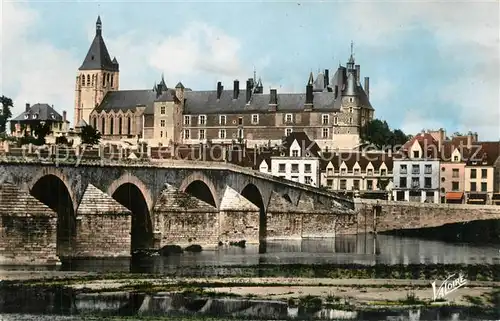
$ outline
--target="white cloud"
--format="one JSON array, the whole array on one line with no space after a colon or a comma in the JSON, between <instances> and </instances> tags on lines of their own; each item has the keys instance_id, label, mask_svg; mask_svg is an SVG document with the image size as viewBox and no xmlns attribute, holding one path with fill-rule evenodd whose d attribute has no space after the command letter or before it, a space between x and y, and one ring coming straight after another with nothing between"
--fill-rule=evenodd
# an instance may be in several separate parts
<instances>
[{"instance_id":1,"label":"white cloud","mask_svg":"<svg viewBox=\"0 0 500 321\"><path fill-rule=\"evenodd\" d=\"M404 36L404 32L417 27L423 27L434 35L441 59L455 64L461 75L448 83L442 84L439 89L441 101L436 101L436 105L452 101L460 110L449 111L459 115L460 123L458 127L478 131L480 135L488 139L498 139L500 135L500 100L499 96L500 80L500 60L499 5L498 1L465 2L451 1L436 2L422 1L420 2L392 2L388 3L370 2L355 3L348 7L347 11L356 15L356 27L352 29L352 36L359 44L378 50L389 50L396 46L398 37ZM406 118L413 118L419 110L423 114L433 106L421 106L417 109L408 108L413 113ZM422 125L431 122L428 118L421 117ZM429 77L433 77L432 70L429 70ZM389 16L388 11L395 12Z\"/></svg>"},{"instance_id":2,"label":"white cloud","mask_svg":"<svg viewBox=\"0 0 500 321\"><path fill-rule=\"evenodd\" d=\"M193 88L198 88L201 79L221 80L226 86L232 86L233 79L239 79L242 85L252 74L252 66L245 66L239 58L239 53L241 45L239 40L226 34L221 30L207 25L203 23L191 23L181 34L174 36L169 36L156 47L151 53L149 59L149 63L154 67L164 72L166 80L174 85L179 81L183 81L186 86ZM185 83L187 79L194 82ZM261 62L265 63L265 59Z\"/></svg>"},{"instance_id":3,"label":"white cloud","mask_svg":"<svg viewBox=\"0 0 500 321\"><path fill-rule=\"evenodd\" d=\"M34 104L38 102L52 104L60 113L64 110L68 111L68 118L72 120L74 84L75 78L75 66L77 62L69 51L60 50L49 44L30 37L30 30L36 29L37 24L43 22L38 14L27 7L25 3L7 2L2 2L2 31L1 45L2 68L0 85L1 94L11 97L14 101L13 117L22 112L26 103Z\"/></svg>"}]
</instances>

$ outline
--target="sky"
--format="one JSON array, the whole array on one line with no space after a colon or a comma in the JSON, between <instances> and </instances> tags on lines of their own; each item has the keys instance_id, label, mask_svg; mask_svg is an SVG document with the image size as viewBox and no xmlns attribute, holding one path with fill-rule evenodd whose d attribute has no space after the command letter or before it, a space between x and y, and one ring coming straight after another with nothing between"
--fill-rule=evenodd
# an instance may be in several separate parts
<instances>
[{"instance_id":1,"label":"sky","mask_svg":"<svg viewBox=\"0 0 500 321\"><path fill-rule=\"evenodd\" d=\"M274 87L280 92L304 92L309 73L329 69L331 75L339 64L346 65L353 40L356 63L361 65L361 77L370 76L370 95L376 118L386 120L392 128L399 128L412 135L424 129L445 128L448 134L472 131L478 133L481 140L500 140L500 2L494 1L269 1L16 1L1 0L0 94L14 99L14 117L23 111L25 103L48 103L61 113L66 109L69 120L73 120L75 77L95 34L96 16L101 15L104 39L111 56L115 56L120 64L120 89L148 89L164 75L168 87L173 87L180 81L192 90L215 90L217 81L222 81L226 88L232 88L233 79L239 79L242 84L256 72L262 79L265 92Z\"/></svg>"}]
</instances>

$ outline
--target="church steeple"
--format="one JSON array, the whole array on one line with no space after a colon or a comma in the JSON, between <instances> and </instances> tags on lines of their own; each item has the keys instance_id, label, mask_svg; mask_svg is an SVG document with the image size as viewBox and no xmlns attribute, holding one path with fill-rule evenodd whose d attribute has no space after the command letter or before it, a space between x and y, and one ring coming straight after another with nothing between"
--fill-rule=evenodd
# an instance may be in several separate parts
<instances>
[{"instance_id":1,"label":"church steeple","mask_svg":"<svg viewBox=\"0 0 500 321\"><path fill-rule=\"evenodd\" d=\"M353 71L354 69L355 60L354 57L354 52L353 48L354 44L352 40L351 42L351 50L350 57L347 63L347 67L348 71Z\"/></svg>"},{"instance_id":2,"label":"church steeple","mask_svg":"<svg viewBox=\"0 0 500 321\"><path fill-rule=\"evenodd\" d=\"M102 23L99 15L96 22L96 35L97 35L101 36L102 30Z\"/></svg>"}]
</instances>

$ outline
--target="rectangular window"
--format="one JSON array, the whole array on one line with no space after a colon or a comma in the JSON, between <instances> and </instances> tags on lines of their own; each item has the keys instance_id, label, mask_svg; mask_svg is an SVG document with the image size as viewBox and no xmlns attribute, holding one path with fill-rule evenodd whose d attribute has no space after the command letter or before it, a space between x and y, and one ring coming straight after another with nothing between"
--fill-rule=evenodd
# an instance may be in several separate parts
<instances>
[{"instance_id":1,"label":"rectangular window","mask_svg":"<svg viewBox=\"0 0 500 321\"><path fill-rule=\"evenodd\" d=\"M286 114L285 118L285 122L289 123L293 122L293 114Z\"/></svg>"},{"instance_id":2,"label":"rectangular window","mask_svg":"<svg viewBox=\"0 0 500 321\"><path fill-rule=\"evenodd\" d=\"M305 164L304 167L304 172L306 173L310 173L312 172L311 168L311 164Z\"/></svg>"},{"instance_id":3,"label":"rectangular window","mask_svg":"<svg viewBox=\"0 0 500 321\"><path fill-rule=\"evenodd\" d=\"M420 186L419 182L419 178L417 177L412 177L412 186L410 187L415 188L419 188Z\"/></svg>"},{"instance_id":4,"label":"rectangular window","mask_svg":"<svg viewBox=\"0 0 500 321\"><path fill-rule=\"evenodd\" d=\"M476 179L477 177L477 173L476 169L471 169L470 174L470 178L472 179Z\"/></svg>"},{"instance_id":5,"label":"rectangular window","mask_svg":"<svg viewBox=\"0 0 500 321\"><path fill-rule=\"evenodd\" d=\"M163 131L160 131L160 138L164 137L163 136Z\"/></svg>"},{"instance_id":6,"label":"rectangular window","mask_svg":"<svg viewBox=\"0 0 500 321\"><path fill-rule=\"evenodd\" d=\"M292 175L291 180L297 182L299 181L299 177L297 176L293 176Z\"/></svg>"},{"instance_id":7,"label":"rectangular window","mask_svg":"<svg viewBox=\"0 0 500 321\"><path fill-rule=\"evenodd\" d=\"M292 132L292 128L286 128L285 131L285 136L289 136Z\"/></svg>"},{"instance_id":8,"label":"rectangular window","mask_svg":"<svg viewBox=\"0 0 500 321\"><path fill-rule=\"evenodd\" d=\"M166 112L166 106L161 106L160 109L160 114L164 115Z\"/></svg>"},{"instance_id":9,"label":"rectangular window","mask_svg":"<svg viewBox=\"0 0 500 321\"><path fill-rule=\"evenodd\" d=\"M252 117L252 124L258 124L259 122L259 115L257 114L253 114Z\"/></svg>"},{"instance_id":10,"label":"rectangular window","mask_svg":"<svg viewBox=\"0 0 500 321\"><path fill-rule=\"evenodd\" d=\"M476 186L476 182L471 182L470 185L470 191L476 191L477 187Z\"/></svg>"},{"instance_id":11,"label":"rectangular window","mask_svg":"<svg viewBox=\"0 0 500 321\"><path fill-rule=\"evenodd\" d=\"M165 120L160 120L160 127L165 127Z\"/></svg>"},{"instance_id":12,"label":"rectangular window","mask_svg":"<svg viewBox=\"0 0 500 321\"><path fill-rule=\"evenodd\" d=\"M304 183L310 185L312 185L312 178L309 176L305 176L304 179Z\"/></svg>"},{"instance_id":13,"label":"rectangular window","mask_svg":"<svg viewBox=\"0 0 500 321\"><path fill-rule=\"evenodd\" d=\"M458 178L459 176L459 169L452 169L452 177L454 178Z\"/></svg>"},{"instance_id":14,"label":"rectangular window","mask_svg":"<svg viewBox=\"0 0 500 321\"><path fill-rule=\"evenodd\" d=\"M292 164L291 168L291 172L294 173L298 173L299 171L299 165L297 164Z\"/></svg>"},{"instance_id":15,"label":"rectangular window","mask_svg":"<svg viewBox=\"0 0 500 321\"><path fill-rule=\"evenodd\" d=\"M200 115L199 118L199 124L201 125L205 125L206 123L206 116L204 115Z\"/></svg>"},{"instance_id":16,"label":"rectangular window","mask_svg":"<svg viewBox=\"0 0 500 321\"><path fill-rule=\"evenodd\" d=\"M373 180L367 180L367 190L371 191L372 189L373 191Z\"/></svg>"},{"instance_id":17,"label":"rectangular window","mask_svg":"<svg viewBox=\"0 0 500 321\"><path fill-rule=\"evenodd\" d=\"M190 119L191 119L190 115L185 115L184 118L184 125L190 125Z\"/></svg>"},{"instance_id":18,"label":"rectangular window","mask_svg":"<svg viewBox=\"0 0 500 321\"><path fill-rule=\"evenodd\" d=\"M386 169L382 169L380 170L381 176L383 176L387 175L387 170Z\"/></svg>"},{"instance_id":19,"label":"rectangular window","mask_svg":"<svg viewBox=\"0 0 500 321\"><path fill-rule=\"evenodd\" d=\"M322 131L322 138L328 138L329 136L329 128L323 128Z\"/></svg>"},{"instance_id":20,"label":"rectangular window","mask_svg":"<svg viewBox=\"0 0 500 321\"><path fill-rule=\"evenodd\" d=\"M432 181L430 177L425 177L424 182L424 188L432 188Z\"/></svg>"},{"instance_id":21,"label":"rectangular window","mask_svg":"<svg viewBox=\"0 0 500 321\"><path fill-rule=\"evenodd\" d=\"M424 173L427 174L432 174L432 166L430 165L425 165Z\"/></svg>"},{"instance_id":22,"label":"rectangular window","mask_svg":"<svg viewBox=\"0 0 500 321\"><path fill-rule=\"evenodd\" d=\"M401 179L400 177L399 187L402 188L406 188L407 186L407 179L406 177L402 177Z\"/></svg>"},{"instance_id":23,"label":"rectangular window","mask_svg":"<svg viewBox=\"0 0 500 321\"><path fill-rule=\"evenodd\" d=\"M413 158L419 158L419 151L417 150L418 151L413 151Z\"/></svg>"},{"instance_id":24,"label":"rectangular window","mask_svg":"<svg viewBox=\"0 0 500 321\"><path fill-rule=\"evenodd\" d=\"M372 176L373 174L373 169L368 169L367 171L367 175Z\"/></svg>"},{"instance_id":25,"label":"rectangular window","mask_svg":"<svg viewBox=\"0 0 500 321\"><path fill-rule=\"evenodd\" d=\"M219 124L222 125L226 125L226 116L224 115L220 115L219 118Z\"/></svg>"},{"instance_id":26,"label":"rectangular window","mask_svg":"<svg viewBox=\"0 0 500 321\"><path fill-rule=\"evenodd\" d=\"M279 164L279 167L278 172L281 173L285 173L286 171L286 164Z\"/></svg>"},{"instance_id":27,"label":"rectangular window","mask_svg":"<svg viewBox=\"0 0 500 321\"><path fill-rule=\"evenodd\" d=\"M328 179L327 182L327 186L332 187L333 183L333 180L332 179Z\"/></svg>"},{"instance_id":28,"label":"rectangular window","mask_svg":"<svg viewBox=\"0 0 500 321\"><path fill-rule=\"evenodd\" d=\"M353 171L355 175L359 175L360 173L360 169L359 168L355 168Z\"/></svg>"},{"instance_id":29,"label":"rectangular window","mask_svg":"<svg viewBox=\"0 0 500 321\"><path fill-rule=\"evenodd\" d=\"M407 174L407 165L400 165L400 174Z\"/></svg>"},{"instance_id":30,"label":"rectangular window","mask_svg":"<svg viewBox=\"0 0 500 321\"><path fill-rule=\"evenodd\" d=\"M354 180L353 183L353 189L355 190L359 190L360 185L360 181L358 180Z\"/></svg>"},{"instance_id":31,"label":"rectangular window","mask_svg":"<svg viewBox=\"0 0 500 321\"><path fill-rule=\"evenodd\" d=\"M184 130L184 139L190 139L190 131L191 130L188 129Z\"/></svg>"},{"instance_id":32,"label":"rectangular window","mask_svg":"<svg viewBox=\"0 0 500 321\"><path fill-rule=\"evenodd\" d=\"M299 151L297 150L292 150L292 157L299 157Z\"/></svg>"},{"instance_id":33,"label":"rectangular window","mask_svg":"<svg viewBox=\"0 0 500 321\"><path fill-rule=\"evenodd\" d=\"M206 130L202 129L200 130L199 131L199 139L204 140L205 138L205 131Z\"/></svg>"},{"instance_id":34,"label":"rectangular window","mask_svg":"<svg viewBox=\"0 0 500 321\"><path fill-rule=\"evenodd\" d=\"M458 191L459 189L459 182L452 182L452 191Z\"/></svg>"},{"instance_id":35,"label":"rectangular window","mask_svg":"<svg viewBox=\"0 0 500 321\"><path fill-rule=\"evenodd\" d=\"M342 190L346 190L346 179L341 179L340 182L340 189Z\"/></svg>"},{"instance_id":36,"label":"rectangular window","mask_svg":"<svg viewBox=\"0 0 500 321\"><path fill-rule=\"evenodd\" d=\"M349 117L349 124L352 124L353 122L353 118L351 117Z\"/></svg>"},{"instance_id":37,"label":"rectangular window","mask_svg":"<svg viewBox=\"0 0 500 321\"><path fill-rule=\"evenodd\" d=\"M332 168L328 168L327 171L327 176L333 176L333 169Z\"/></svg>"},{"instance_id":38,"label":"rectangular window","mask_svg":"<svg viewBox=\"0 0 500 321\"><path fill-rule=\"evenodd\" d=\"M226 130L224 129L220 129L219 132L219 138L221 139L225 139L226 137Z\"/></svg>"},{"instance_id":39,"label":"rectangular window","mask_svg":"<svg viewBox=\"0 0 500 321\"><path fill-rule=\"evenodd\" d=\"M487 173L487 169L481 169L481 178L483 179L487 178L488 174Z\"/></svg>"},{"instance_id":40,"label":"rectangular window","mask_svg":"<svg viewBox=\"0 0 500 321\"><path fill-rule=\"evenodd\" d=\"M412 174L420 174L419 165L412 165Z\"/></svg>"},{"instance_id":41,"label":"rectangular window","mask_svg":"<svg viewBox=\"0 0 500 321\"><path fill-rule=\"evenodd\" d=\"M244 118L240 117L238 119L238 125L243 125L243 119Z\"/></svg>"},{"instance_id":42,"label":"rectangular window","mask_svg":"<svg viewBox=\"0 0 500 321\"><path fill-rule=\"evenodd\" d=\"M346 168L342 168L341 171L341 175L346 175Z\"/></svg>"},{"instance_id":43,"label":"rectangular window","mask_svg":"<svg viewBox=\"0 0 500 321\"><path fill-rule=\"evenodd\" d=\"M327 114L323 114L322 117L322 124L324 125L328 125L329 123L329 115Z\"/></svg>"},{"instance_id":44,"label":"rectangular window","mask_svg":"<svg viewBox=\"0 0 500 321\"><path fill-rule=\"evenodd\" d=\"M482 182L481 185L481 192L487 192L487 184L486 182Z\"/></svg>"},{"instance_id":45,"label":"rectangular window","mask_svg":"<svg viewBox=\"0 0 500 321\"><path fill-rule=\"evenodd\" d=\"M238 129L238 137L239 139L243 139L244 136L243 129Z\"/></svg>"},{"instance_id":46,"label":"rectangular window","mask_svg":"<svg viewBox=\"0 0 500 321\"><path fill-rule=\"evenodd\" d=\"M460 161L459 160L459 157L458 156L454 156L453 160L456 162Z\"/></svg>"},{"instance_id":47,"label":"rectangular window","mask_svg":"<svg viewBox=\"0 0 500 321\"><path fill-rule=\"evenodd\" d=\"M334 125L338 125L338 118L339 117L335 116L333 118L333 123Z\"/></svg>"}]
</instances>

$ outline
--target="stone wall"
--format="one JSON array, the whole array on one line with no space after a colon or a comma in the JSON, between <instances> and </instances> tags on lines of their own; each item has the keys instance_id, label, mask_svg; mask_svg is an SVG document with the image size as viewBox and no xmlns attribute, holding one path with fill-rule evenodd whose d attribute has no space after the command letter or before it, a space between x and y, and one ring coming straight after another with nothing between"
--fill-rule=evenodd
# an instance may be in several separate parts
<instances>
[{"instance_id":1,"label":"stone wall","mask_svg":"<svg viewBox=\"0 0 500 321\"><path fill-rule=\"evenodd\" d=\"M219 241L224 243L231 242L236 242L244 240L248 243L259 244L259 212L257 208L257 211L248 210L234 211L227 210L219 212L218 219L219 230L218 235Z\"/></svg>"},{"instance_id":2,"label":"stone wall","mask_svg":"<svg viewBox=\"0 0 500 321\"><path fill-rule=\"evenodd\" d=\"M338 231L341 234L355 234L357 230L359 233L376 231L379 232L402 229L410 229L436 227L448 224L479 220L500 219L500 206L490 205L441 204L386 201L364 200L356 200L357 218L357 224ZM376 215L373 211L377 211Z\"/></svg>"},{"instance_id":3,"label":"stone wall","mask_svg":"<svg viewBox=\"0 0 500 321\"><path fill-rule=\"evenodd\" d=\"M175 212L156 212L156 216L160 223L157 227L161 230L162 234L160 242L160 246L171 244L184 246L192 244L216 246L218 242L218 213L214 212L199 212L195 211L185 212Z\"/></svg>"},{"instance_id":4,"label":"stone wall","mask_svg":"<svg viewBox=\"0 0 500 321\"><path fill-rule=\"evenodd\" d=\"M267 231L266 235L268 240L291 239L302 239L302 232L303 216L301 213L297 213L272 211L268 211L267 216Z\"/></svg>"},{"instance_id":5,"label":"stone wall","mask_svg":"<svg viewBox=\"0 0 500 321\"><path fill-rule=\"evenodd\" d=\"M58 263L59 260L56 254L57 221L57 217L41 216L23 216L1 215L0 236L0 265L52 265Z\"/></svg>"},{"instance_id":6,"label":"stone wall","mask_svg":"<svg viewBox=\"0 0 500 321\"><path fill-rule=\"evenodd\" d=\"M127 257L131 255L131 217L129 213L122 214L122 213L115 214L114 213L103 215L80 215L77 217L76 230L76 235L72 243L72 250L69 254L73 257Z\"/></svg>"}]
</instances>

